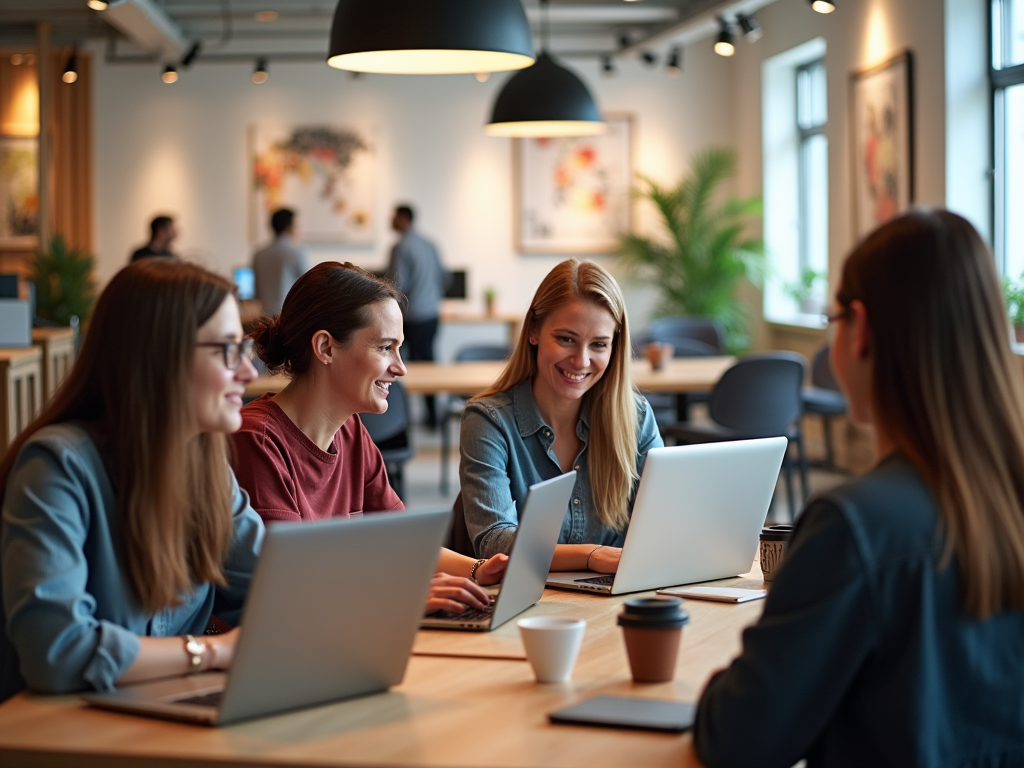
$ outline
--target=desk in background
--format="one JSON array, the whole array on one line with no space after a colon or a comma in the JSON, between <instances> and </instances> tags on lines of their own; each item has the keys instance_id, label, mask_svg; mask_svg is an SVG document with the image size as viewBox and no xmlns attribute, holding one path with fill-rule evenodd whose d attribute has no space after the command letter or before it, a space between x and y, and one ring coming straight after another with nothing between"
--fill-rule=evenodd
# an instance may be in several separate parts
<instances>
[{"instance_id":1,"label":"desk in background","mask_svg":"<svg viewBox=\"0 0 1024 768\"><path fill-rule=\"evenodd\" d=\"M0 456L19 433L39 414L43 404L42 375L42 351L37 347L25 347L21 348L0 348Z\"/></svg>"},{"instance_id":2,"label":"desk in background","mask_svg":"<svg viewBox=\"0 0 1024 768\"><path fill-rule=\"evenodd\" d=\"M44 401L49 401L70 372L75 358L75 332L72 327L65 328L33 328L32 333L32 343L42 350L42 384Z\"/></svg>"},{"instance_id":3,"label":"desk in background","mask_svg":"<svg viewBox=\"0 0 1024 768\"><path fill-rule=\"evenodd\" d=\"M549 725L546 714L595 695L618 695L694 701L711 672L727 664L740 651L740 632L759 618L764 601L733 605L687 600L692 622L685 628L675 682L637 686L631 682L625 650L615 619L625 598L546 590L542 601L517 618L533 615L565 615L588 620L582 650L571 683L538 685L522 655L515 618L492 633L420 631L404 681L390 692L216 729L89 709L74 696L44 697L21 694L0 707L0 765L120 767L150 764L168 766L487 766L491 768L594 768L632 766L685 768L690 736ZM722 585L762 587L757 565L748 578L723 581Z\"/></svg>"}]
</instances>

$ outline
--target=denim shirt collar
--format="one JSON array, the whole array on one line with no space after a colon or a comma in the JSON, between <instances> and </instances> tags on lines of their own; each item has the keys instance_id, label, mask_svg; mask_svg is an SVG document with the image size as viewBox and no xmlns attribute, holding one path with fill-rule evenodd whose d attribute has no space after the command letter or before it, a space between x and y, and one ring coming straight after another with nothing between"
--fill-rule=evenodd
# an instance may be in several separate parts
<instances>
[{"instance_id":1,"label":"denim shirt collar","mask_svg":"<svg viewBox=\"0 0 1024 768\"><path fill-rule=\"evenodd\" d=\"M534 434L545 428L551 429L544 421L532 393L532 378L526 378L512 388L513 407L516 423L520 436L524 438ZM584 397L580 415L580 421L577 427L577 435L580 439L585 441L589 435L589 398Z\"/></svg>"}]
</instances>

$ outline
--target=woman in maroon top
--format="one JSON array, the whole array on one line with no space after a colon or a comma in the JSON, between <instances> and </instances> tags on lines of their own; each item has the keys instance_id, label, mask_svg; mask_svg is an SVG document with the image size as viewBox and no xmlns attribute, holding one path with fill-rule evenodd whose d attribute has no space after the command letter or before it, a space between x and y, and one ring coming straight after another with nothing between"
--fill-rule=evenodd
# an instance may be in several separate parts
<instances>
[{"instance_id":1,"label":"woman in maroon top","mask_svg":"<svg viewBox=\"0 0 1024 768\"><path fill-rule=\"evenodd\" d=\"M267 521L304 521L405 509L390 485L381 455L357 414L386 412L389 385L407 372L398 352L402 342L402 295L392 285L349 263L326 262L316 265L299 279L288 293L279 316L261 318L252 334L258 354L272 372L282 371L293 378L286 388L276 395L265 395L242 409L242 428L233 435L236 452L234 467L239 484L249 493L253 508ZM508 558L501 554L486 560L475 560L442 548L426 611L443 610L460 613L467 607L483 608L488 598L480 586L499 582Z\"/></svg>"}]
</instances>

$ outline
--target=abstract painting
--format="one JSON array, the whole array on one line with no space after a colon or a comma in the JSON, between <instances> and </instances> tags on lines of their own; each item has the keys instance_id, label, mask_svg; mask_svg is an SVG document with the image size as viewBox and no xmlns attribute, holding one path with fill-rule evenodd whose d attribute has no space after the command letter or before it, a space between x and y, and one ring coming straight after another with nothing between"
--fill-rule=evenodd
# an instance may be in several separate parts
<instances>
[{"instance_id":1,"label":"abstract painting","mask_svg":"<svg viewBox=\"0 0 1024 768\"><path fill-rule=\"evenodd\" d=\"M854 214L855 234L859 240L878 226L909 208L914 198L913 149L912 53L906 51L876 66L853 73L851 77L851 111L853 146Z\"/></svg>"},{"instance_id":2,"label":"abstract painting","mask_svg":"<svg viewBox=\"0 0 1024 768\"><path fill-rule=\"evenodd\" d=\"M587 254L610 253L617 251L619 235L629 231L631 223L630 191L632 182L631 143L632 121L629 116L619 115L606 117L608 129L604 134L592 137L524 139L515 139L514 164L515 192L515 244L518 251L524 253L558 253Z\"/></svg>"},{"instance_id":3,"label":"abstract painting","mask_svg":"<svg viewBox=\"0 0 1024 768\"><path fill-rule=\"evenodd\" d=\"M271 212L282 207L292 208L297 214L296 227L302 240L309 243L338 244L365 246L373 244L373 219L375 156L372 144L366 132L349 127L327 126L305 126L277 127L260 125L250 129L250 241L255 242L267 240L272 234L268 223Z\"/></svg>"},{"instance_id":4,"label":"abstract painting","mask_svg":"<svg viewBox=\"0 0 1024 768\"><path fill-rule=\"evenodd\" d=\"M34 138L2 138L0 142L0 246L34 248L38 234L39 191L38 186L38 140Z\"/></svg>"}]
</instances>

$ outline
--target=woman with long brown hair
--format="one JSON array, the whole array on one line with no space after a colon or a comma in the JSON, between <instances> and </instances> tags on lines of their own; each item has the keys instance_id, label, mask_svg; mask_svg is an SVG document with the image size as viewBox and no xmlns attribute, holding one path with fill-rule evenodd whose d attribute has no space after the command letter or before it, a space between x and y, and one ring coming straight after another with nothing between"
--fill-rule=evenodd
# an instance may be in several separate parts
<instances>
[{"instance_id":1,"label":"woman with long brown hair","mask_svg":"<svg viewBox=\"0 0 1024 768\"><path fill-rule=\"evenodd\" d=\"M970 223L949 211L921 211L900 216L871 234L846 260L830 320L834 333L830 358L855 422L873 426L879 463L867 474L812 499L799 519L758 624L744 632L743 654L709 681L701 699L694 731L696 752L707 766L789 766L805 758L809 766L1024 766L1024 417L1024 382L1009 343L1009 328L993 258Z\"/></svg>"},{"instance_id":2,"label":"woman with long brown hair","mask_svg":"<svg viewBox=\"0 0 1024 768\"><path fill-rule=\"evenodd\" d=\"M624 300L614 277L592 261L569 259L556 266L538 286L510 361L491 389L472 399L463 414L460 443L461 503L468 533L479 558L510 551L518 523L518 515L531 485L575 469L579 473L551 567L556 571L589 570L612 574L617 568L634 495L648 450L663 444L648 402L635 391L632 378L630 338Z\"/></svg>"},{"instance_id":3,"label":"woman with long brown hair","mask_svg":"<svg viewBox=\"0 0 1024 768\"><path fill-rule=\"evenodd\" d=\"M148 259L126 267L111 280L98 301L82 350L64 387L40 416L14 441L0 463L2 514L0 553L4 630L0 637L0 702L24 688L53 693L93 688L105 691L119 684L231 666L238 630L204 639L202 635L213 612L230 621L238 617L263 535L263 526L234 479L227 461L225 434L238 429L243 388L256 374L249 359L231 283L196 266L172 260Z\"/></svg>"}]
</instances>

